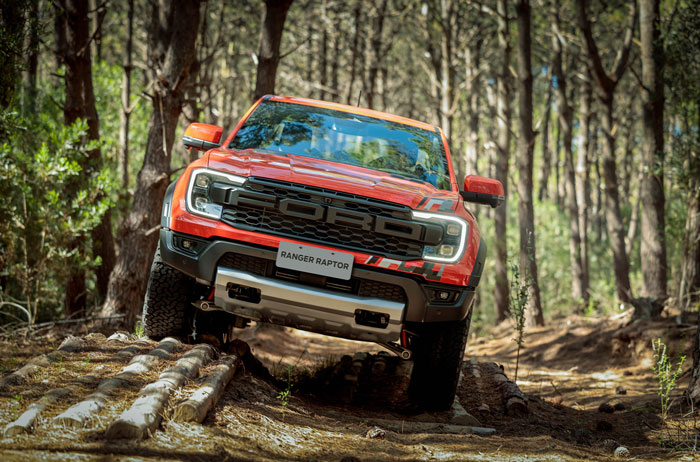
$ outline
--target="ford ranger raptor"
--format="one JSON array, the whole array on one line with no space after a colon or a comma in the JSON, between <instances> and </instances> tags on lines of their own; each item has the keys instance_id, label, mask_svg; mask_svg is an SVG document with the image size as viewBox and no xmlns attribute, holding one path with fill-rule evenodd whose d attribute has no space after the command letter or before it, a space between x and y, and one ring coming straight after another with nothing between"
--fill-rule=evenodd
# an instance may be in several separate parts
<instances>
[{"instance_id":1,"label":"ford ranger raptor","mask_svg":"<svg viewBox=\"0 0 700 462\"><path fill-rule=\"evenodd\" d=\"M266 96L257 101L222 143L222 127L205 124L190 124L182 139L187 148L205 151L203 156L190 164L167 190L162 209L160 239L151 270L143 311L143 327L149 337L184 336L205 329L203 320L197 328L197 315L203 312L218 313L208 329L230 330L253 321L276 324L354 340L375 342L413 363L408 397L421 409L439 410L452 406L472 313L472 301L484 267L486 247L467 201L496 206L505 199L501 182L469 174L460 191L450 159L450 151L443 131L432 125L385 113L335 103L291 97Z\"/></svg>"}]
</instances>

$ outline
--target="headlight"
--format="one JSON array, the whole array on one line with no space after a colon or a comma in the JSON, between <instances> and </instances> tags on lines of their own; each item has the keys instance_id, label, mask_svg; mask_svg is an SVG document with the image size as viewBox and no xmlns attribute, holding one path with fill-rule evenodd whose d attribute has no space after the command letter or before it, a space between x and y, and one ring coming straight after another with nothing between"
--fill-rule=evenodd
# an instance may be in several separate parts
<instances>
[{"instance_id":1,"label":"headlight","mask_svg":"<svg viewBox=\"0 0 700 462\"><path fill-rule=\"evenodd\" d=\"M205 168L200 168L192 171L189 183L186 202L188 211L194 214L220 220L222 210L222 206L212 202L210 191L213 184L218 183L230 184L239 186L246 182L246 178L217 171Z\"/></svg>"},{"instance_id":2,"label":"headlight","mask_svg":"<svg viewBox=\"0 0 700 462\"><path fill-rule=\"evenodd\" d=\"M412 214L414 219L425 220L441 225L444 229L443 238L439 244L432 246L425 246L422 257L426 260L447 263L455 263L461 258L464 250L469 228L469 224L465 221L456 217L433 213L413 211Z\"/></svg>"}]
</instances>

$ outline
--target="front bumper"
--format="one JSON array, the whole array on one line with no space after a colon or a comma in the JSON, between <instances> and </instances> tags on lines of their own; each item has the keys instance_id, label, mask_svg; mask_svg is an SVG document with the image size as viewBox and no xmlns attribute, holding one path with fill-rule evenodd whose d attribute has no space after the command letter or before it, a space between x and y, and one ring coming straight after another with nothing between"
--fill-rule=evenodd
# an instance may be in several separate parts
<instances>
[{"instance_id":1,"label":"front bumper","mask_svg":"<svg viewBox=\"0 0 700 462\"><path fill-rule=\"evenodd\" d=\"M215 305L234 314L256 320L260 320L340 337L384 343L398 340L401 332L401 321L403 317L404 303L340 293L252 274L219 266L215 284ZM383 315L389 320L386 326L380 328L356 323L355 315L356 310L364 310ZM258 290L260 299L253 303L229 296L231 286L242 286Z\"/></svg>"},{"instance_id":2,"label":"front bumper","mask_svg":"<svg viewBox=\"0 0 700 462\"><path fill-rule=\"evenodd\" d=\"M399 286L404 290L406 300L401 317L400 322L432 323L460 321L465 319L472 305L475 288L423 282L417 275L413 277L388 270L382 270L355 264L352 273L353 278L365 279ZM160 251L163 262L194 278L200 283L210 286L216 285L219 266L219 260L228 253L255 257L274 262L277 254L276 249L263 248L240 242L220 239L206 239L175 232L169 229L160 229ZM318 311L320 317L321 310L337 306L333 296L354 297L347 302L376 307L377 299L341 293L270 278L265 278L240 271L235 277L245 277L253 276L271 292L273 287L290 288L294 286L297 293L288 305L297 306L302 302L297 298L300 288L304 288L307 292L303 303ZM456 296L448 303L434 302L428 297L431 292L439 289L455 291ZM184 237L195 244L187 251L176 243ZM245 307L271 311L273 302L265 302L265 306L259 305ZM319 299L310 305L307 303L310 292ZM275 295L275 304L288 294L281 296L278 291ZM396 320L397 311L394 311L391 320ZM242 306L238 299L235 304ZM392 306L391 310L396 310L397 306ZM229 311L225 305L221 307ZM267 319L274 323L275 319Z\"/></svg>"}]
</instances>

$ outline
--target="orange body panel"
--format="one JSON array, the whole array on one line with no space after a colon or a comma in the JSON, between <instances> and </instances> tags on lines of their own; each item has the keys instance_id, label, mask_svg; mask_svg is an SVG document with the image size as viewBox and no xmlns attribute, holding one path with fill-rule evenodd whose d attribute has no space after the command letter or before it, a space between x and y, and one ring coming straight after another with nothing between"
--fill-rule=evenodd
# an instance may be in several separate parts
<instances>
[{"instance_id":1,"label":"orange body panel","mask_svg":"<svg viewBox=\"0 0 700 462\"><path fill-rule=\"evenodd\" d=\"M264 246L270 248L278 248L280 241L296 242L309 245L305 242L235 228L218 221L189 213L186 208L185 199L191 172L194 168L204 167L244 177L253 176L315 186L406 205L417 211L444 213L448 216L457 216L469 223L465 252L457 263L439 263L420 260L410 261L399 261L366 253L342 250L353 255L356 264L415 274L421 273L411 269L429 264L438 277L430 280L443 283L466 286L474 268L481 239L479 228L473 215L464 207L450 159L449 147L443 132L436 127L425 123L377 111L334 103L302 98L275 96L266 96L257 101L243 117L221 146L208 152L205 156L189 165L178 181L174 191L170 227L175 231L208 238L217 237ZM409 125L440 133L448 162L451 190L440 190L429 184L416 182L394 177L387 173L371 169L313 158L285 154L281 155L251 150L238 151L227 147L237 132L257 106L266 99L277 101L314 106L343 111ZM318 247L338 250L324 245L311 244Z\"/></svg>"}]
</instances>

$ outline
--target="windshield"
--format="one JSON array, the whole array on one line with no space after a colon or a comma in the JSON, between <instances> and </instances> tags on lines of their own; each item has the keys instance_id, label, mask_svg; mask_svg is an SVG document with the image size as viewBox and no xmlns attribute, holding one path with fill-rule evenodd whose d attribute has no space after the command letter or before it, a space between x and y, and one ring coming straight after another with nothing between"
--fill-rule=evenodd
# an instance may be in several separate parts
<instances>
[{"instance_id":1,"label":"windshield","mask_svg":"<svg viewBox=\"0 0 700 462\"><path fill-rule=\"evenodd\" d=\"M239 130L228 147L235 149L255 149L315 158L364 167L390 173L394 176L411 180L429 183L439 189L451 189L446 159L440 134L417 127L350 113L317 107L283 102L265 101L258 106Z\"/></svg>"}]
</instances>

